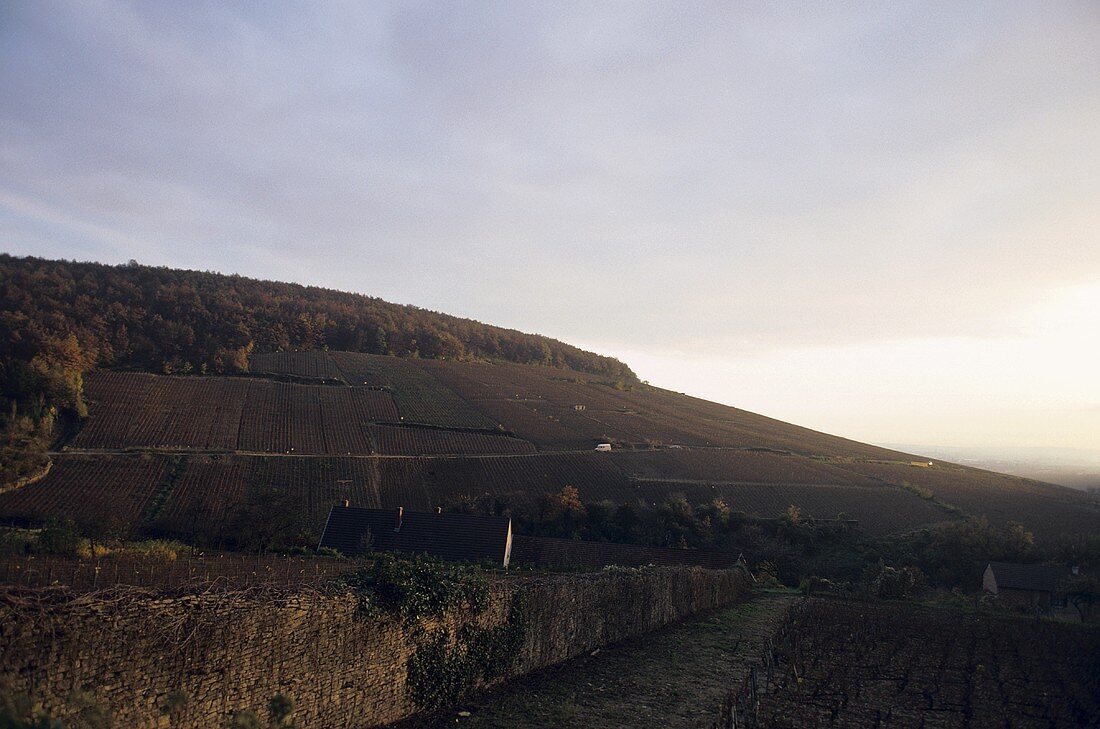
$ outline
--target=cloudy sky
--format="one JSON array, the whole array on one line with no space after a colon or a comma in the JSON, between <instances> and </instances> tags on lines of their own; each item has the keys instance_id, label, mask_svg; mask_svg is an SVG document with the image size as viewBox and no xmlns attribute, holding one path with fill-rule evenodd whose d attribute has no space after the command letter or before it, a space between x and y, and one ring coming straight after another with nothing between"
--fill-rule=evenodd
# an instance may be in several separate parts
<instances>
[{"instance_id":1,"label":"cloudy sky","mask_svg":"<svg viewBox=\"0 0 1100 729\"><path fill-rule=\"evenodd\" d=\"M9 2L0 3L0 249L17 254L208 269L352 290L547 335L621 357L650 382L863 440L947 445L1100 447L1100 4L1095 2L821 3L639 2L363 3Z\"/></svg>"}]
</instances>

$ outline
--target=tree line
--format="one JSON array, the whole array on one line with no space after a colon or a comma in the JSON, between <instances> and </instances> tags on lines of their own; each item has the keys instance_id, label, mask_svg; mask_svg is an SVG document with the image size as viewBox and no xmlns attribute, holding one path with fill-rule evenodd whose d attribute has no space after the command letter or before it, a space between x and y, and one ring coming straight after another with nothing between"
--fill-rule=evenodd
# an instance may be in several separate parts
<instances>
[{"instance_id":1,"label":"tree line","mask_svg":"<svg viewBox=\"0 0 1100 729\"><path fill-rule=\"evenodd\" d=\"M0 254L0 422L9 459L18 450L38 450L58 414L84 415L81 374L94 367L130 368L163 373L246 373L251 352L329 349L408 357L466 360L495 360L560 367L603 376L621 385L637 383L637 377L626 364L543 336L519 332L411 306L393 304L374 297L297 284L257 280L240 276L129 264L116 266Z\"/></svg>"},{"instance_id":2,"label":"tree line","mask_svg":"<svg viewBox=\"0 0 1100 729\"><path fill-rule=\"evenodd\" d=\"M991 561L1076 565L1089 572L1100 568L1100 535L1066 535L1051 544L1036 544L1033 535L1018 523L995 525L982 518L967 518L891 536L873 537L847 519L814 519L805 517L796 505L768 518L736 512L720 498L706 503L691 503L682 493L671 493L661 502L652 506L587 500L575 486L565 486L558 492L542 496L536 504L520 506L490 495L459 500L445 505L448 511L510 516L517 534L672 548L695 548L749 555L754 563L763 564L780 582L793 586L812 577L850 584L914 577L934 588L977 590L985 566Z\"/></svg>"}]
</instances>

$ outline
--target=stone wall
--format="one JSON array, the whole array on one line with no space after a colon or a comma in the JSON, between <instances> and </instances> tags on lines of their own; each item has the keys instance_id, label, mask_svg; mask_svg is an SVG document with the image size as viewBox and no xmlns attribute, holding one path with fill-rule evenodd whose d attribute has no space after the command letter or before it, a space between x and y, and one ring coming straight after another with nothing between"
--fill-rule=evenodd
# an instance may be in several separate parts
<instances>
[{"instance_id":1,"label":"stone wall","mask_svg":"<svg viewBox=\"0 0 1100 729\"><path fill-rule=\"evenodd\" d=\"M521 535L514 535L510 564L514 566L530 565L559 568L566 567L600 567L608 565L642 566L649 565L678 566L695 566L713 569L729 569L737 565L737 557L728 552L694 549L679 549L652 547L647 546Z\"/></svg>"},{"instance_id":2,"label":"stone wall","mask_svg":"<svg viewBox=\"0 0 1100 729\"><path fill-rule=\"evenodd\" d=\"M309 595L209 595L159 599L128 594L112 600L102 595L50 604L10 596L0 604L0 692L33 697L50 715L72 721L84 705L107 709L115 727L224 727L235 712L248 709L266 718L268 701L280 692L294 701L293 721L298 728L370 727L395 721L418 711L406 683L406 665L416 646L406 626L387 616L363 618L353 596ZM665 567L555 576L510 576L494 579L489 609L477 616L450 615L441 626L453 630L466 621L486 627L504 624L514 594L522 592L527 609L527 629L510 675L522 674L652 630L680 618L735 602L749 590L740 572Z\"/></svg>"}]
</instances>

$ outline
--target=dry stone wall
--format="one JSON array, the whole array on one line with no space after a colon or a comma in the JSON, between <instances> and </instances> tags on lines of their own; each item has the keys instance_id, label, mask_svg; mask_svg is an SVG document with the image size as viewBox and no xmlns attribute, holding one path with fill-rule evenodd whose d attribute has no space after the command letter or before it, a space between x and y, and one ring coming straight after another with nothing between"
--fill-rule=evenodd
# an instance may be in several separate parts
<instances>
[{"instance_id":1,"label":"dry stone wall","mask_svg":"<svg viewBox=\"0 0 1100 729\"><path fill-rule=\"evenodd\" d=\"M127 594L109 600L104 595L45 604L38 600L9 596L0 603L0 692L33 697L50 715L72 722L87 705L107 710L115 727L224 727L236 711L250 710L266 718L268 700L280 693L294 701L293 722L299 729L378 726L409 716L418 710L406 682L407 664L417 645L411 630L456 629L471 622L486 628L504 624L517 591L527 607L525 636L508 675L519 675L652 630L680 618L729 604L744 596L749 588L740 572L665 567L642 569L615 569L589 574L495 578L488 609L478 615L451 614L440 623L409 627L386 615L365 618L352 595L208 595L157 599Z\"/></svg>"}]
</instances>

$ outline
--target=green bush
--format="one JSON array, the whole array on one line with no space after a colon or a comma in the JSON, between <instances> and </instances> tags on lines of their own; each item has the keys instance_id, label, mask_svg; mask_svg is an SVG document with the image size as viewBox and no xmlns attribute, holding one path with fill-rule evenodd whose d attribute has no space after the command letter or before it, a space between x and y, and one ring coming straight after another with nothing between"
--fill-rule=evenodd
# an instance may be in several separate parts
<instances>
[{"instance_id":1,"label":"green bush","mask_svg":"<svg viewBox=\"0 0 1100 729\"><path fill-rule=\"evenodd\" d=\"M918 596L927 589L927 578L919 568L910 565L898 568L888 566L880 560L877 564L868 566L865 571L861 583L862 589L868 596L883 599L909 599Z\"/></svg>"},{"instance_id":2,"label":"green bush","mask_svg":"<svg viewBox=\"0 0 1100 729\"><path fill-rule=\"evenodd\" d=\"M488 628L465 624L453 638L446 628L438 630L420 644L409 660L407 666L408 683L414 702L423 709L434 709L456 702L474 688L505 676L518 657L526 635L526 605L518 593L513 599L506 623Z\"/></svg>"},{"instance_id":3,"label":"green bush","mask_svg":"<svg viewBox=\"0 0 1100 729\"><path fill-rule=\"evenodd\" d=\"M189 697L187 693L181 690L174 690L167 695L161 708L161 714L169 717L172 723L177 722L189 702Z\"/></svg>"},{"instance_id":4,"label":"green bush","mask_svg":"<svg viewBox=\"0 0 1100 729\"><path fill-rule=\"evenodd\" d=\"M64 555L74 555L78 553L81 541L80 534L74 522L70 519L63 520L52 520L39 532L38 545L40 550L46 553Z\"/></svg>"},{"instance_id":5,"label":"green bush","mask_svg":"<svg viewBox=\"0 0 1100 729\"><path fill-rule=\"evenodd\" d=\"M414 623L423 618L442 616L447 610L465 606L477 613L482 612L488 604L489 586L484 574L475 567L447 563L425 556L398 556L380 553L369 567L341 577L342 584L359 596L361 612L368 614L381 610L399 615L406 623Z\"/></svg>"},{"instance_id":6,"label":"green bush","mask_svg":"<svg viewBox=\"0 0 1100 729\"><path fill-rule=\"evenodd\" d=\"M141 541L125 545L124 551L143 555L147 557L169 561L175 561L180 554L188 549L188 545L176 540L156 539Z\"/></svg>"},{"instance_id":7,"label":"green bush","mask_svg":"<svg viewBox=\"0 0 1100 729\"><path fill-rule=\"evenodd\" d=\"M262 729L262 724L255 712L246 709L235 712L230 718L228 725L228 729Z\"/></svg>"},{"instance_id":8,"label":"green bush","mask_svg":"<svg viewBox=\"0 0 1100 729\"><path fill-rule=\"evenodd\" d=\"M271 722L277 727L284 726L286 721L293 712L294 704L290 698L283 694L279 693L272 697L268 703L268 712Z\"/></svg>"},{"instance_id":9,"label":"green bush","mask_svg":"<svg viewBox=\"0 0 1100 729\"><path fill-rule=\"evenodd\" d=\"M0 694L0 729L65 729L64 724L58 720L52 719L43 712L34 710L31 702L26 696L11 696L7 694Z\"/></svg>"}]
</instances>

